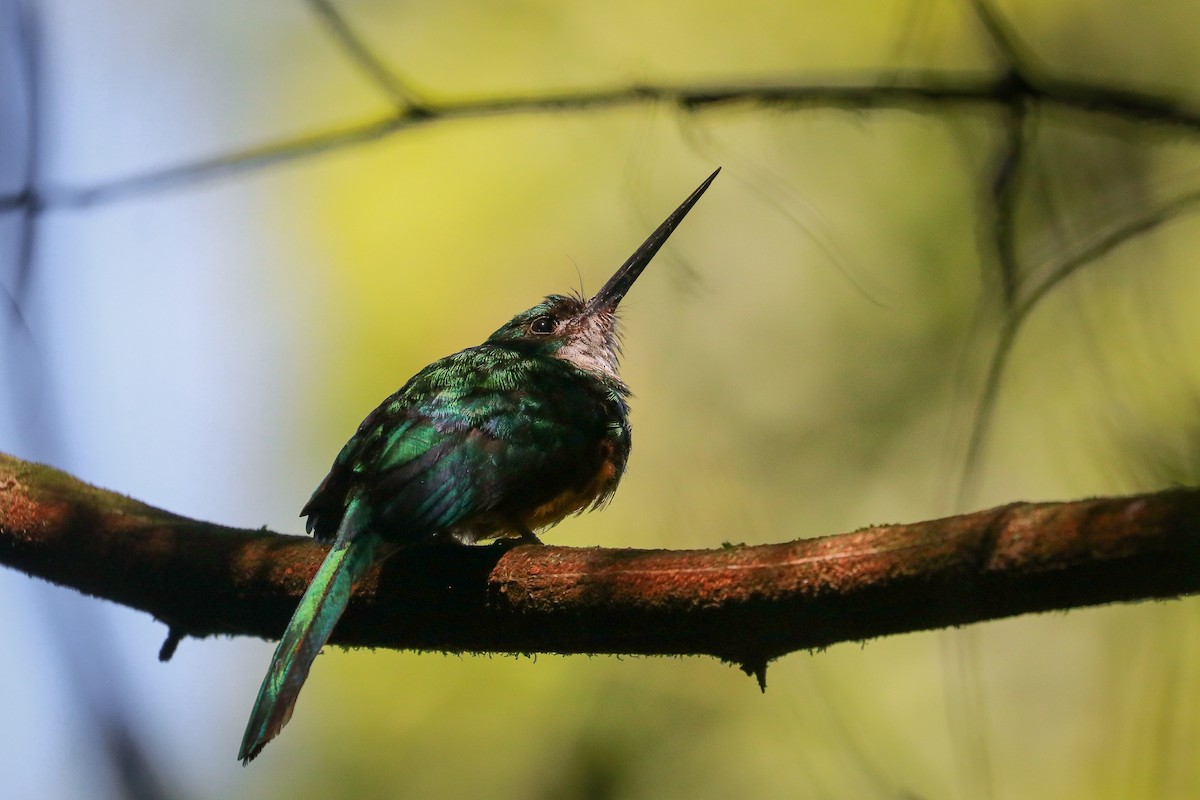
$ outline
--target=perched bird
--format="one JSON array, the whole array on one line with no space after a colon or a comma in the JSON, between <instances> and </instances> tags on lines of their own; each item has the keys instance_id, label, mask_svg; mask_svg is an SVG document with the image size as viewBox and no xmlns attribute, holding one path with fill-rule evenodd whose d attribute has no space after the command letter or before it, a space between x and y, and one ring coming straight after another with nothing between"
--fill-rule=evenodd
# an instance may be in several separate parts
<instances>
[{"instance_id":1,"label":"perched bird","mask_svg":"<svg viewBox=\"0 0 1200 800\"><path fill-rule=\"evenodd\" d=\"M553 294L508 322L481 344L443 358L422 369L362 422L300 514L317 541L333 544L304 594L275 651L245 731L238 758L247 764L286 725L312 663L345 609L354 583L373 565L405 545L437 537L469 544L485 538L518 537L537 544L534 531L578 512L603 505L615 491L630 452L629 390L618 376L619 347L616 308L639 275L719 173L711 174L650 236L591 299Z\"/></svg>"}]
</instances>

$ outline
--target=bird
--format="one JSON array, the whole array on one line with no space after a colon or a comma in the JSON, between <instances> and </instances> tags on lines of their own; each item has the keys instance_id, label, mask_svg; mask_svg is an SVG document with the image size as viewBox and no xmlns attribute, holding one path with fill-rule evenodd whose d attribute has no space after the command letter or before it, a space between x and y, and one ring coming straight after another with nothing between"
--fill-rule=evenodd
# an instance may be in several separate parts
<instances>
[{"instance_id":1,"label":"bird","mask_svg":"<svg viewBox=\"0 0 1200 800\"><path fill-rule=\"evenodd\" d=\"M331 548L304 593L277 646L248 721L238 756L245 766L286 726L313 662L347 606L355 582L374 565L410 544L439 540L469 545L485 539L513 538L540 545L535 531L555 524L569 515L604 506L617 488L630 454L629 389L618 375L620 351L617 308L631 286L720 172L719 167L684 200L589 300L578 294L549 296L500 327L481 344L444 357L423 368L365 418L302 510L308 533Z\"/></svg>"}]
</instances>

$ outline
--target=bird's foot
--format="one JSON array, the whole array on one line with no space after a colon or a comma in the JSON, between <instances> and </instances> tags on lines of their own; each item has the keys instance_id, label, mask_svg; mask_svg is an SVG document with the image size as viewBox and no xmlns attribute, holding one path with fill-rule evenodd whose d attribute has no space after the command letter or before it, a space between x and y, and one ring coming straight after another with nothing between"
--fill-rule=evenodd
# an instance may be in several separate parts
<instances>
[{"instance_id":1,"label":"bird's foot","mask_svg":"<svg viewBox=\"0 0 1200 800\"><path fill-rule=\"evenodd\" d=\"M544 545L544 544L527 526L517 526L517 531L519 534L521 543L525 544Z\"/></svg>"}]
</instances>

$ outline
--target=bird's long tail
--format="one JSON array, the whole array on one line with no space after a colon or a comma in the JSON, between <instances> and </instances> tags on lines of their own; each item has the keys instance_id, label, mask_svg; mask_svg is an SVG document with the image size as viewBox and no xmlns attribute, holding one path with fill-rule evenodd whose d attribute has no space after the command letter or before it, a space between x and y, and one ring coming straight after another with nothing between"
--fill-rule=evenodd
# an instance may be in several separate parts
<instances>
[{"instance_id":1,"label":"bird's long tail","mask_svg":"<svg viewBox=\"0 0 1200 800\"><path fill-rule=\"evenodd\" d=\"M329 637L347 605L353 585L375 561L382 543L380 538L368 532L360 536L343 535L353 522L355 508L350 508L337 539L309 585L278 644L254 705L241 745L238 758L245 764L257 756L263 747L280 732L290 718L297 698L316 656Z\"/></svg>"}]
</instances>

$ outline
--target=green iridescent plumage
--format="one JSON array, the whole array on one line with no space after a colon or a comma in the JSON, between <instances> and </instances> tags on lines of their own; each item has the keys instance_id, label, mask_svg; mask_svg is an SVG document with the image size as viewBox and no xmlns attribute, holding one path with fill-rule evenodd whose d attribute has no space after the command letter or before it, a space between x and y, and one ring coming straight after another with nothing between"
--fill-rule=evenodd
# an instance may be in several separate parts
<instances>
[{"instance_id":1,"label":"green iridescent plumage","mask_svg":"<svg viewBox=\"0 0 1200 800\"><path fill-rule=\"evenodd\" d=\"M610 496L630 450L625 387L617 378L592 374L555 357L491 340L430 364L372 413L337 457L334 467L305 509L309 528L320 541L334 539L349 495L358 493L372 508L371 531L393 543L405 543L437 535L468 542L494 535L520 535L534 526L525 518L529 511L553 500L566 489L588 486L606 458L614 460L615 478L600 494ZM555 298L542 305L562 310L581 303L571 298Z\"/></svg>"},{"instance_id":2,"label":"green iridescent plumage","mask_svg":"<svg viewBox=\"0 0 1200 800\"><path fill-rule=\"evenodd\" d=\"M605 502L616 489L629 455L628 389L618 376L616 307L641 272L716 176L715 171L647 240L592 299L554 295L509 321L481 344L436 361L420 371L364 420L302 512L316 540L333 544L281 638L251 714L238 756L246 763L285 726L312 663L345 609L354 583L376 562L405 545L435 537L467 543L503 535L537 541L533 531Z\"/></svg>"}]
</instances>

